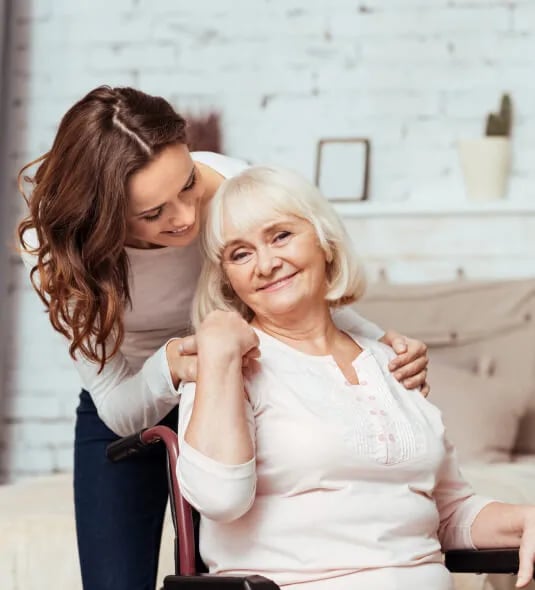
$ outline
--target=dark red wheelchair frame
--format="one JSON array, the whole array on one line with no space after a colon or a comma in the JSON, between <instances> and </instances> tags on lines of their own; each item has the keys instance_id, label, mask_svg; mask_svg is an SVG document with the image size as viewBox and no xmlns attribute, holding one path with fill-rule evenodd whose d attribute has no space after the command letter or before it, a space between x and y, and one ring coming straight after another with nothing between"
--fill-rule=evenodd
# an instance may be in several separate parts
<instances>
[{"instance_id":1,"label":"dark red wheelchair frame","mask_svg":"<svg viewBox=\"0 0 535 590\"><path fill-rule=\"evenodd\" d=\"M175 575L169 575L164 580L163 590L209 590L217 587L223 590L280 590L278 585L263 576L256 575L246 576L223 576L200 573L196 567L196 547L194 527L191 507L181 495L176 472L176 467L179 451L177 436L170 428L163 426L155 426L128 437L122 438L108 446L107 457L112 461L119 461L138 453L150 445L163 443L167 450L167 469L169 485L170 504L175 534ZM451 572L515 574L518 570L518 549L483 549L481 550L454 550L446 552L445 557L446 566Z\"/></svg>"}]
</instances>

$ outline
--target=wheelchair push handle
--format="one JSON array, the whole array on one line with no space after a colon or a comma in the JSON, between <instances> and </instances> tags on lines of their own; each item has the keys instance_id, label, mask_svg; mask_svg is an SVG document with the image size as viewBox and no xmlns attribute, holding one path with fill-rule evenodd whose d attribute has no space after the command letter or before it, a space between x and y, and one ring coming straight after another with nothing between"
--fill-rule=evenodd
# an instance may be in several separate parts
<instances>
[{"instance_id":1,"label":"wheelchair push handle","mask_svg":"<svg viewBox=\"0 0 535 590\"><path fill-rule=\"evenodd\" d=\"M106 449L106 455L109 460L113 462L118 462L138 453L147 447L148 443L143 440L143 434L146 429L132 435L124 437L108 445Z\"/></svg>"}]
</instances>

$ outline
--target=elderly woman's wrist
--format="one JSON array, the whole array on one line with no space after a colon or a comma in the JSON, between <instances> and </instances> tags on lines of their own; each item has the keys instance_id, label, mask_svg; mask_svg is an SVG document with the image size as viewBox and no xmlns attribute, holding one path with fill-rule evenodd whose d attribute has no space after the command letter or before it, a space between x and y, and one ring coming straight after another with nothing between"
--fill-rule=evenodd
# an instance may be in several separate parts
<instances>
[{"instance_id":1,"label":"elderly woman's wrist","mask_svg":"<svg viewBox=\"0 0 535 590\"><path fill-rule=\"evenodd\" d=\"M201 364L203 359L210 363L220 362L223 363L230 363L234 360L241 362L241 352L238 344L230 342L224 338L220 338L216 339L208 339L205 341L200 340L198 344L198 351L199 361Z\"/></svg>"}]
</instances>

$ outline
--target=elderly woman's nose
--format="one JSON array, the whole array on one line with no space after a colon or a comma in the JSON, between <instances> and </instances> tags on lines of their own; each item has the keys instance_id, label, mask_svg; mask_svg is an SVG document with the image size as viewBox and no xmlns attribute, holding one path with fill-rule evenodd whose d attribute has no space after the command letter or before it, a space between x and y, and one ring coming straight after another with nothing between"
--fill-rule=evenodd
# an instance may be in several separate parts
<instances>
[{"instance_id":1,"label":"elderly woman's nose","mask_svg":"<svg viewBox=\"0 0 535 590\"><path fill-rule=\"evenodd\" d=\"M256 257L256 270L259 275L268 275L272 273L274 269L280 267L282 263L280 258L274 255L270 248L261 248L257 250Z\"/></svg>"}]
</instances>

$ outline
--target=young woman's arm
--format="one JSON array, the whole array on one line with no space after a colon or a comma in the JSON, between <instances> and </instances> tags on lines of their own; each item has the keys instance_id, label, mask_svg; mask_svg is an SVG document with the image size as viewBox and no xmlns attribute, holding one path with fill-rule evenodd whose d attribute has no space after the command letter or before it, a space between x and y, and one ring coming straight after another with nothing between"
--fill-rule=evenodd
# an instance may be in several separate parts
<instances>
[{"instance_id":1,"label":"young woman's arm","mask_svg":"<svg viewBox=\"0 0 535 590\"><path fill-rule=\"evenodd\" d=\"M178 404L179 394L172 381L166 357L166 346L163 346L147 359L139 371L133 371L125 358L120 352L107 362L100 373L98 364L80 357L73 363L80 377L83 387L89 392L97 410L99 416L110 429L120 436L127 436L147 427L153 426L161 420Z\"/></svg>"},{"instance_id":2,"label":"young woman's arm","mask_svg":"<svg viewBox=\"0 0 535 590\"><path fill-rule=\"evenodd\" d=\"M99 373L99 365L78 355L74 365L81 379L81 384L90 394L100 417L111 430L120 436L130 435L143 428L153 426L166 416L178 403L179 395L177 390L178 380L185 378L191 379L195 376L190 374L191 363L181 363L177 349L177 339L173 339L150 356L139 370L133 370L123 355L119 352L105 364L104 368ZM35 264L35 257L32 253L22 250L21 257L26 268L30 273ZM172 356L173 362L171 367L166 353L171 347L173 342ZM32 235L29 244L33 248L36 244L36 237ZM191 361L191 357L183 357L183 361ZM69 342L65 340L66 355Z\"/></svg>"},{"instance_id":3,"label":"young woman's arm","mask_svg":"<svg viewBox=\"0 0 535 590\"><path fill-rule=\"evenodd\" d=\"M379 340L385 335L385 331L374 323L364 318L349 306L345 306L333 309L332 314L333 319L338 328L359 334L367 338L375 340Z\"/></svg>"}]
</instances>

